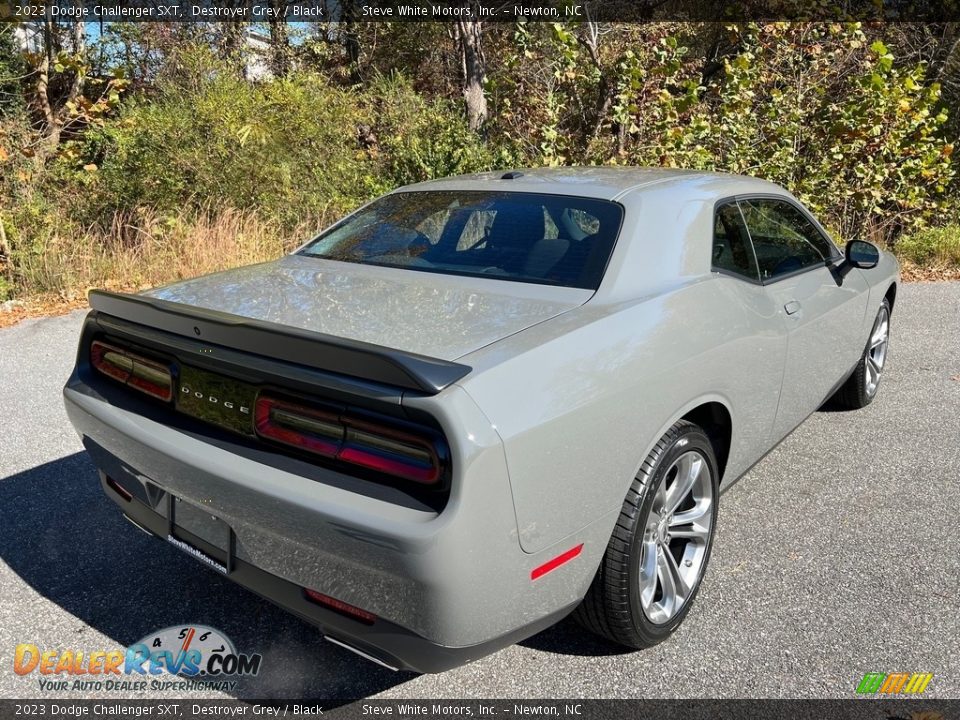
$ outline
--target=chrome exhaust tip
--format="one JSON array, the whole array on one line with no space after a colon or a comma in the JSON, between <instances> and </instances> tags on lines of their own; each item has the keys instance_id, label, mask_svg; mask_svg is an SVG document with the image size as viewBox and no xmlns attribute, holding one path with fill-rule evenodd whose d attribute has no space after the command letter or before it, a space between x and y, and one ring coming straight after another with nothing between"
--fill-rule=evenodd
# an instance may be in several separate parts
<instances>
[{"instance_id":1,"label":"chrome exhaust tip","mask_svg":"<svg viewBox=\"0 0 960 720\"><path fill-rule=\"evenodd\" d=\"M399 668L392 666L381 660L344 642L330 636L324 636L325 639L332 643L348 650L366 659L392 671L397 672Z\"/></svg>"}]
</instances>

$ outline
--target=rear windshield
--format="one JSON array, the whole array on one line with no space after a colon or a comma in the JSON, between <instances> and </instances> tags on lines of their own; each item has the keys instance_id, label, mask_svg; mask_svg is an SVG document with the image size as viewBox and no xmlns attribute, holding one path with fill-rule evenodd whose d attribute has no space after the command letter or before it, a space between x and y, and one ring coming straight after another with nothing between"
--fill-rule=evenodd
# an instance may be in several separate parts
<instances>
[{"instance_id":1,"label":"rear windshield","mask_svg":"<svg viewBox=\"0 0 960 720\"><path fill-rule=\"evenodd\" d=\"M622 206L606 200L532 193L471 191L424 191L397 193L382 197L317 237L300 254L350 262L448 274L476 276L589 289L598 288L620 227L623 213Z\"/></svg>"}]
</instances>

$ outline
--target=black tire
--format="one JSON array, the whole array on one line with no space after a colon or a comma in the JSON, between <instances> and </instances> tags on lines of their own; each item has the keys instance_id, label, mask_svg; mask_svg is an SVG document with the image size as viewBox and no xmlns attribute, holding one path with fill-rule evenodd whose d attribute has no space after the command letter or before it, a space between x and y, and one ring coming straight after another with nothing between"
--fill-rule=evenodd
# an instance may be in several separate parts
<instances>
[{"instance_id":1,"label":"black tire","mask_svg":"<svg viewBox=\"0 0 960 720\"><path fill-rule=\"evenodd\" d=\"M881 319L885 318L887 325L887 344L889 339L890 306L888 300L884 298L878 311L863 353L854 371L851 375L829 400L828 405L842 409L855 410L864 408L874 400L879 390L879 384L882 377L882 364L876 378L876 384L871 387L870 380L872 370L869 365L871 358L872 342ZM884 347L884 363L886 358L886 347Z\"/></svg>"},{"instance_id":2,"label":"black tire","mask_svg":"<svg viewBox=\"0 0 960 720\"><path fill-rule=\"evenodd\" d=\"M695 424L680 420L660 440L645 460L624 501L621 512L596 575L582 603L573 613L573 617L585 628L618 644L639 649L655 645L667 639L681 624L689 612L697 594L709 560L716 523L719 474L713 448L707 435ZM682 457L691 451L703 458L709 471L709 486L712 493L709 512L710 522L702 558L691 590L674 615L663 622L652 622L641 602L641 561L644 557L644 543L650 543L651 513L660 485L667 485L668 473L673 473L674 464L682 462Z\"/></svg>"}]
</instances>

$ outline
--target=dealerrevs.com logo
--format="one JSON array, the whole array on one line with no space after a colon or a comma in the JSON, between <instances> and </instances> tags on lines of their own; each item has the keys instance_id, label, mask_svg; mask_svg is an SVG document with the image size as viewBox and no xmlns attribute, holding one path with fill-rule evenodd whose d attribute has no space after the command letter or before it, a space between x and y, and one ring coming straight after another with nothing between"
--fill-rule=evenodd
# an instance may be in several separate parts
<instances>
[{"instance_id":1,"label":"dealerrevs.com logo","mask_svg":"<svg viewBox=\"0 0 960 720\"><path fill-rule=\"evenodd\" d=\"M147 636L127 648L86 651L70 649L40 649L36 644L24 643L17 645L14 656L14 672L21 676L36 676L41 691L114 691L119 692L172 690L181 691L202 689L228 691L236 689L238 678L254 676L259 673L262 655L238 653L232 641L215 628L199 625L169 627Z\"/></svg>"}]
</instances>

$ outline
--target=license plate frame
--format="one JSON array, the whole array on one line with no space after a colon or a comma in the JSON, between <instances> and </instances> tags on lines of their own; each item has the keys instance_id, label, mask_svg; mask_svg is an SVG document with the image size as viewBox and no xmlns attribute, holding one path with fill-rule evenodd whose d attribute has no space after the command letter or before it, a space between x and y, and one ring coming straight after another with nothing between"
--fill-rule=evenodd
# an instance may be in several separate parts
<instances>
[{"instance_id":1,"label":"license plate frame","mask_svg":"<svg viewBox=\"0 0 960 720\"><path fill-rule=\"evenodd\" d=\"M235 537L232 528L224 521L204 508L186 501L169 493L168 498L168 528L167 541L182 551L223 575L229 575L232 569L232 562Z\"/></svg>"},{"instance_id":2,"label":"license plate frame","mask_svg":"<svg viewBox=\"0 0 960 720\"><path fill-rule=\"evenodd\" d=\"M195 546L171 533L167 535L166 539L168 543L197 560L208 567L225 576L229 575L229 571L228 567Z\"/></svg>"}]
</instances>

